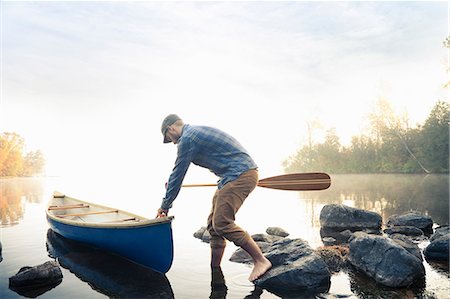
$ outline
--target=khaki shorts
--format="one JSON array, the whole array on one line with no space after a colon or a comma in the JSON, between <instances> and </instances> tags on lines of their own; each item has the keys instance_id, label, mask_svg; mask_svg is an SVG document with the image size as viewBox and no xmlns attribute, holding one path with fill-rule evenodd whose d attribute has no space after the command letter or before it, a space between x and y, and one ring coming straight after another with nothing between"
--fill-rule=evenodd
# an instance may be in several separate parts
<instances>
[{"instance_id":1,"label":"khaki shorts","mask_svg":"<svg viewBox=\"0 0 450 299\"><path fill-rule=\"evenodd\" d=\"M255 168L242 174L236 179L228 183L221 189L216 190L212 202L212 208L209 217L208 216L207 228L211 236L210 245L212 248L225 247L226 243L225 239L231 241L237 246L241 246L249 241L250 235L240 227L235 224L235 215L247 197L256 187L258 180L258 172Z\"/></svg>"}]
</instances>

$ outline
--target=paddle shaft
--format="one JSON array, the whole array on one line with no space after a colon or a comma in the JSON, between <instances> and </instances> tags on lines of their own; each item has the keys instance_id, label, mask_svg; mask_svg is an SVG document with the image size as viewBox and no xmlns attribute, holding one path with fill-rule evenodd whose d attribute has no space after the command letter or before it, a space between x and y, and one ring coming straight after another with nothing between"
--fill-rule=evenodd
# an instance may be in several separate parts
<instances>
[{"instance_id":1,"label":"paddle shaft","mask_svg":"<svg viewBox=\"0 0 450 299\"><path fill-rule=\"evenodd\" d=\"M288 174L271 177L259 180L257 186L262 187L283 190L301 191L316 190L323 190L328 188L331 184L331 179L329 175L325 173L291 173L293 174ZM213 187L218 185L216 184L186 184L181 187Z\"/></svg>"}]
</instances>

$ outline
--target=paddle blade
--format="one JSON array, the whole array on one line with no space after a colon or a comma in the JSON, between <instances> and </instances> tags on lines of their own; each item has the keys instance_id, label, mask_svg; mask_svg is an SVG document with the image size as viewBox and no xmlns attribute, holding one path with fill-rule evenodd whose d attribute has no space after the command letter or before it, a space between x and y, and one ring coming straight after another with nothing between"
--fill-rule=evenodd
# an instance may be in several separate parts
<instances>
[{"instance_id":1,"label":"paddle blade","mask_svg":"<svg viewBox=\"0 0 450 299\"><path fill-rule=\"evenodd\" d=\"M293 174L288 174L271 177L259 180L258 182L258 186L268 188L285 190L302 191L323 190L329 188L331 184L331 179L329 175L325 173L291 173Z\"/></svg>"}]
</instances>

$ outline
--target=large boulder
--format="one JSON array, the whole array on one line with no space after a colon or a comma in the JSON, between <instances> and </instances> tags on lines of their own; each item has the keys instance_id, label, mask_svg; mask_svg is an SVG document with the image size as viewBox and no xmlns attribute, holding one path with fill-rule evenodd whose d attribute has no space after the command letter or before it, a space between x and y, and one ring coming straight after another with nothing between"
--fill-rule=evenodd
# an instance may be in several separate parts
<instances>
[{"instance_id":1,"label":"large boulder","mask_svg":"<svg viewBox=\"0 0 450 299\"><path fill-rule=\"evenodd\" d=\"M320 292L325 291L329 288L331 274L326 264L319 254L318 254L309 246L307 242L301 239L288 239L286 238L272 244L264 255L272 262L273 267L260 278L255 281L256 285L276 294L285 294L293 292L316 291Z\"/></svg>"},{"instance_id":2,"label":"large boulder","mask_svg":"<svg viewBox=\"0 0 450 299\"><path fill-rule=\"evenodd\" d=\"M431 216L424 215L419 212L411 211L400 215L393 215L389 217L387 224L388 227L399 226L412 226L421 229L425 234L430 235L432 231L433 222Z\"/></svg>"},{"instance_id":3,"label":"large boulder","mask_svg":"<svg viewBox=\"0 0 450 299\"><path fill-rule=\"evenodd\" d=\"M60 267L56 261L48 261L44 263L33 267L26 266L21 268L14 276L9 278L9 288L17 293L26 297L36 297L55 287L61 283L63 276Z\"/></svg>"},{"instance_id":4,"label":"large boulder","mask_svg":"<svg viewBox=\"0 0 450 299\"><path fill-rule=\"evenodd\" d=\"M354 231L359 231L365 229L369 229L380 230L382 223L382 217L377 213L347 206L340 204L330 204L323 207L320 213L320 223L322 227L339 231L349 230Z\"/></svg>"},{"instance_id":5,"label":"large boulder","mask_svg":"<svg viewBox=\"0 0 450 299\"><path fill-rule=\"evenodd\" d=\"M430 244L428 244L424 251L424 255L427 260L432 261L448 261L449 259L450 230L448 226L444 226L446 227L441 227L436 229L435 233L430 237Z\"/></svg>"},{"instance_id":6,"label":"large boulder","mask_svg":"<svg viewBox=\"0 0 450 299\"><path fill-rule=\"evenodd\" d=\"M397 288L406 287L421 279L425 276L425 269L421 260L407 251L407 250L398 244L393 240L386 237L366 234L358 231L351 239L349 245L349 249L348 260L351 265L373 279L380 284L390 287Z\"/></svg>"}]
</instances>

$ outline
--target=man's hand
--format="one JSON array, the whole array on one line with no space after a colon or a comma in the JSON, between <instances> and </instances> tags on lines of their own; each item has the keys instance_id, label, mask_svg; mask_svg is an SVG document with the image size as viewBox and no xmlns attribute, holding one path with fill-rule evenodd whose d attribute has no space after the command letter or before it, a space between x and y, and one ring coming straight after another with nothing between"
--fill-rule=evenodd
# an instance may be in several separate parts
<instances>
[{"instance_id":1,"label":"man's hand","mask_svg":"<svg viewBox=\"0 0 450 299\"><path fill-rule=\"evenodd\" d=\"M168 210L165 210L161 208L159 208L157 212L156 218L160 218L165 217L168 215Z\"/></svg>"}]
</instances>

